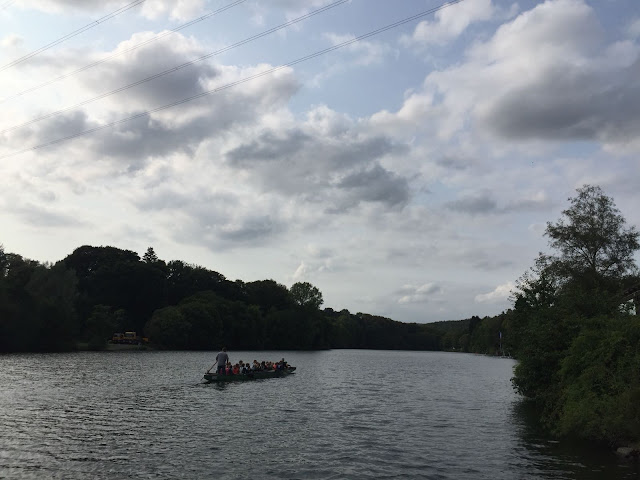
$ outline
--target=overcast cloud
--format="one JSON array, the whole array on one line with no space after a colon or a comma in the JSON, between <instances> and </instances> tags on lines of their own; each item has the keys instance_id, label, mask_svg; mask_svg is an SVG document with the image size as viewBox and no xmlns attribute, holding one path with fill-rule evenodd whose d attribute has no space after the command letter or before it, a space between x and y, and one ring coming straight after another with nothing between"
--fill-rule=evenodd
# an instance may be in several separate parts
<instances>
[{"instance_id":1,"label":"overcast cloud","mask_svg":"<svg viewBox=\"0 0 640 480\"><path fill-rule=\"evenodd\" d=\"M397 320L424 322L498 314L510 306L510 290L546 244L543 225L558 218L576 189L586 183L602 185L631 224L639 225L637 182L640 177L640 29L636 1L552 0L522 4L504 0L467 0L414 22L316 58L266 74L274 68L440 4L429 1L354 0L283 31L151 80L145 80L327 4L323 1L248 2L129 53L124 50L221 6L209 0L149 0L140 6L1 73L0 131L1 242L6 250L42 261L60 260L82 244L110 245L143 253L151 245L163 260L180 259L218 271L228 278L250 281L270 278L289 286L296 281L310 281L323 292L326 307L388 316ZM0 65L4 65L126 4L120 1L24 0L0 12ZM11 95L109 56L108 61L15 99ZM14 126L60 110L59 114L18 129ZM46 29L34 21L45 17Z\"/></svg>"}]
</instances>

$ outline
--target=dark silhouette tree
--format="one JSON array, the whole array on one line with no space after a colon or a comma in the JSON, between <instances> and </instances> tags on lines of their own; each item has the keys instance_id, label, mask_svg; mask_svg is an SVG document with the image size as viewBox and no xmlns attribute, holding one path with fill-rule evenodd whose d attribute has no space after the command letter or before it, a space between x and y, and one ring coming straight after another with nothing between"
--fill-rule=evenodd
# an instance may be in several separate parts
<instances>
[{"instance_id":1,"label":"dark silhouette tree","mask_svg":"<svg viewBox=\"0 0 640 480\"><path fill-rule=\"evenodd\" d=\"M307 308L311 310L315 310L319 309L323 302L323 297L321 292L319 289L308 282L297 282L290 287L290 292L293 299L296 304L301 307Z\"/></svg>"},{"instance_id":2,"label":"dark silhouette tree","mask_svg":"<svg viewBox=\"0 0 640 480\"><path fill-rule=\"evenodd\" d=\"M146 263L153 264L159 261L159 259L154 250L152 247L148 247L147 251L145 253L142 258L142 261Z\"/></svg>"},{"instance_id":3,"label":"dark silhouette tree","mask_svg":"<svg viewBox=\"0 0 640 480\"><path fill-rule=\"evenodd\" d=\"M625 219L615 205L613 199L605 194L599 186L586 185L577 190L577 196L569 199L571 206L562 212L563 217L555 223L547 222L546 235L550 240L549 245L559 253L549 257L559 274L569 278L574 278L582 275L618 278L636 269L633 256L640 247L638 231L632 226L627 228Z\"/></svg>"}]
</instances>

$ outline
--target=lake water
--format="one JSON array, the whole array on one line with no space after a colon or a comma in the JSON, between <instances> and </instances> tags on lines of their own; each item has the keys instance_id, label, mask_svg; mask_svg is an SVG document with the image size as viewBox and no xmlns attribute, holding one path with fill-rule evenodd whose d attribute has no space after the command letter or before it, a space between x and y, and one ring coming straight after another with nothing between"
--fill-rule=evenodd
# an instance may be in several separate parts
<instances>
[{"instance_id":1,"label":"lake water","mask_svg":"<svg viewBox=\"0 0 640 480\"><path fill-rule=\"evenodd\" d=\"M456 353L337 350L316 352L229 352L233 362L284 358L297 368L297 374L282 378L220 385L202 383L202 374L213 362L215 352L125 352L0 355L0 478L35 479L469 479L596 479L638 478L638 467L616 459L613 454L570 442L556 442L539 432L512 390L510 380L514 364L512 360Z\"/></svg>"}]
</instances>

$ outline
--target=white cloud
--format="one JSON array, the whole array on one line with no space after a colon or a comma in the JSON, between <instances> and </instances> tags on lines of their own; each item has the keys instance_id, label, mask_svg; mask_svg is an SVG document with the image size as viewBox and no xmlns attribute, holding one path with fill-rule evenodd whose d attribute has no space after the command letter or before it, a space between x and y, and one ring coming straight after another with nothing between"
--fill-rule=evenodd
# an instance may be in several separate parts
<instances>
[{"instance_id":1,"label":"white cloud","mask_svg":"<svg viewBox=\"0 0 640 480\"><path fill-rule=\"evenodd\" d=\"M150 114L143 114L148 110L206 92L269 70L272 66L265 64L243 68L226 65L212 65L200 63L183 68L150 82L107 97L99 102L83 102L130 84L173 66L182 64L201 54L205 49L196 41L175 33L172 42L157 43L129 54L117 57L112 61L101 65L78 78L73 78L74 88L65 90L66 95L75 102L82 101L85 105L23 128L4 133L5 145L18 149L89 130L108 123L136 115L141 115L136 120L124 122L80 138L74 143L93 148L96 155L110 157L127 165L127 170L138 169L152 158L179 152L194 153L204 141L242 124L251 125L264 116L271 115L283 107L299 87L291 69L282 69L266 77L248 82L240 88L229 89L202 99ZM150 32L137 34L117 47L116 52L153 36ZM0 128L14 126L17 118L25 115L25 108L16 108L17 115L5 116L0 122ZM40 58L40 65L56 62L60 54ZM77 58L75 62L82 63L89 60Z\"/></svg>"},{"instance_id":2,"label":"white cloud","mask_svg":"<svg viewBox=\"0 0 640 480\"><path fill-rule=\"evenodd\" d=\"M0 47L5 48L14 48L19 46L24 43L24 38L18 35L14 34L8 34L3 37L0 41Z\"/></svg>"},{"instance_id":3,"label":"white cloud","mask_svg":"<svg viewBox=\"0 0 640 480\"><path fill-rule=\"evenodd\" d=\"M326 60L327 64L323 70L315 75L308 84L319 89L331 78L337 76L355 68L374 67L381 66L389 57L397 57L398 51L387 44L373 41L361 40L340 48L333 53L334 60ZM339 34L328 32L324 32L323 37L329 41L332 47L352 40L356 37L351 34Z\"/></svg>"},{"instance_id":4,"label":"white cloud","mask_svg":"<svg viewBox=\"0 0 640 480\"><path fill-rule=\"evenodd\" d=\"M131 2L125 4L120 0L24 0L20 2L20 7L58 14L64 13L68 14L74 12L91 13L97 17L114 12ZM147 0L139 7L134 7L132 11L138 11L144 16L150 19L155 19L166 16L174 20L187 20L204 11L205 0Z\"/></svg>"},{"instance_id":5,"label":"white cloud","mask_svg":"<svg viewBox=\"0 0 640 480\"><path fill-rule=\"evenodd\" d=\"M495 8L491 0L474 0L469 2L465 1L443 9L435 13L435 21L426 20L419 23L411 36L405 35L401 37L401 43L406 46L426 46L431 44L442 45L447 43L459 36L462 33L472 24L476 22L488 21L493 18L495 12Z\"/></svg>"},{"instance_id":6,"label":"white cloud","mask_svg":"<svg viewBox=\"0 0 640 480\"><path fill-rule=\"evenodd\" d=\"M429 302L436 295L443 293L442 287L436 283L430 282L419 286L409 285L405 285L397 292L401 294L401 296L398 300L398 304L423 303Z\"/></svg>"},{"instance_id":7,"label":"white cloud","mask_svg":"<svg viewBox=\"0 0 640 480\"><path fill-rule=\"evenodd\" d=\"M516 279L545 247L544 225L558 216L576 187L586 182L601 184L636 218L638 161L626 152L639 151L638 141L638 44L623 31L604 31L612 22L598 22L605 6L576 0L540 1L516 18L504 22L507 2L466 1L468 12L455 19L441 15L429 22L424 42L458 39L448 49L435 49L430 64L405 50L398 54L378 39L232 87L204 98L0 162L3 243L10 250L35 258L60 259L81 243L108 243L142 252L151 244L168 256L201 264L243 281L272 277L282 283L305 279L320 287L329 306L384 315L404 321L427 321L496 314L507 302L509 278ZM277 35L213 59L8 134L0 134L0 154L70 135L265 72L275 63L351 37L331 32L367 31L371 27L370 2L346 3L340 18L319 16L304 25L305 36L291 29L284 38ZM3 102L0 129L122 86L207 53L211 43L255 34L249 11L238 9L212 31L201 25L181 35L114 58L105 64L16 102ZM114 48L95 49L97 45L117 45L118 38L97 35L41 54L0 78L0 89L4 96L152 37L179 3L156 4L158 19ZM312 6L309 2L284 1L252 3L268 24ZM425 3L372 1L390 17ZM338 79L328 74L334 68L358 67ZM305 79L323 76L325 83L312 89ZM362 84L375 71L376 90ZM490 4L492 16L476 9ZM101 2L102 8L114 10L116 3ZM58 0L38 3L69 7ZM198 9L198 1L181 4Z\"/></svg>"},{"instance_id":8,"label":"white cloud","mask_svg":"<svg viewBox=\"0 0 640 480\"><path fill-rule=\"evenodd\" d=\"M380 112L372 117L372 122L392 132L393 125L428 125L439 140L450 140L470 129L514 143L525 141L587 141L602 142L605 149L632 152L640 149L636 133L640 128L640 46L631 42L606 43L602 27L592 8L580 0L548 0L502 25L488 41L475 43L468 51L465 62L428 74L422 91L411 94L397 113Z\"/></svg>"},{"instance_id":9,"label":"white cloud","mask_svg":"<svg viewBox=\"0 0 640 480\"><path fill-rule=\"evenodd\" d=\"M295 271L292 276L294 282L296 282L300 281L304 279L307 273L307 268L304 262L300 262L300 264Z\"/></svg>"},{"instance_id":10,"label":"white cloud","mask_svg":"<svg viewBox=\"0 0 640 480\"><path fill-rule=\"evenodd\" d=\"M144 4L141 11L143 15L151 19L166 16L174 20L178 20L182 21L194 18L199 14L205 11L206 4L204 0L147 0Z\"/></svg>"},{"instance_id":11,"label":"white cloud","mask_svg":"<svg viewBox=\"0 0 640 480\"><path fill-rule=\"evenodd\" d=\"M343 52L347 51L353 54L354 58L350 63L356 65L365 66L382 63L384 59L395 51L388 45L383 43L362 40L349 44ZM331 33L325 33L324 35L330 42L334 46L356 39L354 35L350 35Z\"/></svg>"},{"instance_id":12,"label":"white cloud","mask_svg":"<svg viewBox=\"0 0 640 480\"><path fill-rule=\"evenodd\" d=\"M503 302L508 299L512 292L515 287L514 283L510 281L504 284L498 286L492 291L488 293L476 295L474 299L476 303L496 303Z\"/></svg>"},{"instance_id":13,"label":"white cloud","mask_svg":"<svg viewBox=\"0 0 640 480\"><path fill-rule=\"evenodd\" d=\"M640 36L640 17L634 17L629 23L627 29L627 33L630 37L635 38L639 38Z\"/></svg>"},{"instance_id":14,"label":"white cloud","mask_svg":"<svg viewBox=\"0 0 640 480\"><path fill-rule=\"evenodd\" d=\"M406 179L380 164L386 157L404 154L406 146L393 142L390 138L360 129L358 123L350 123L343 117L335 114L325 107L321 107L307 116L307 121L296 126L281 125L278 131L262 128L247 142L242 142L227 150L225 157L229 166L244 173L263 191L278 192L283 195L296 197L305 202L324 205L325 211L336 214L350 210L365 202L376 203L391 208L401 208L409 200L409 186Z\"/></svg>"}]
</instances>

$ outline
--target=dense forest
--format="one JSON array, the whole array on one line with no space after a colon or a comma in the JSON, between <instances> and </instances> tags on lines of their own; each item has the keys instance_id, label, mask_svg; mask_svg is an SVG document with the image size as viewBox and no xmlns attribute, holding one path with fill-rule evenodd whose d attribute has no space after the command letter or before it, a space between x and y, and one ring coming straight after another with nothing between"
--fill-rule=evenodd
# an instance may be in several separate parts
<instances>
[{"instance_id":1,"label":"dense forest","mask_svg":"<svg viewBox=\"0 0 640 480\"><path fill-rule=\"evenodd\" d=\"M513 356L518 360L513 379L514 389L537 408L545 425L558 435L571 435L616 444L640 440L640 320L636 313L640 282L634 256L640 247L638 230L628 226L612 200L598 186L585 186L572 198L561 219L545 228L552 254L539 254L532 268L517 281L512 308L495 316L426 324L404 323L369 314L322 308L323 298L318 288L304 281L287 287L272 280L248 282L228 280L218 272L177 260L166 262L158 258L151 246L141 258L136 252L105 246L82 246L55 264L43 264L0 249L0 352L74 350L81 342L96 350L104 349L113 332L132 331L145 333L154 348L211 350L226 345L235 350L348 348L442 350Z\"/></svg>"},{"instance_id":2,"label":"dense forest","mask_svg":"<svg viewBox=\"0 0 640 480\"><path fill-rule=\"evenodd\" d=\"M235 349L306 349L351 348L477 351L484 353L495 353L499 350L498 333L502 320L487 322L485 327L477 316L467 320L434 324L408 324L373 315L321 307L323 303L322 293L308 282L298 282L289 288L272 280L248 282L227 280L221 273L177 260L166 262L158 258L151 246L142 257L135 252L108 246L81 246L61 261L49 265L26 259L15 253L7 253L0 246L0 351L70 351L82 343L95 350L103 349L114 332L134 331L146 334L154 348L216 350L223 344Z\"/></svg>"}]
</instances>

